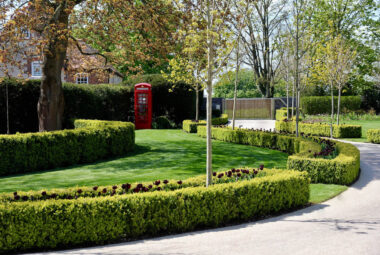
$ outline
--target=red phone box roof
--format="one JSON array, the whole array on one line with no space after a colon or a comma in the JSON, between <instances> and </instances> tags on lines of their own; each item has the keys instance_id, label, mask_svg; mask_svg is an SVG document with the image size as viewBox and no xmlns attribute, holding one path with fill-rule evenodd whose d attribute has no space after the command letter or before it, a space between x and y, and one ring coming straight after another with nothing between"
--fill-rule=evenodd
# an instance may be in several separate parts
<instances>
[{"instance_id":1,"label":"red phone box roof","mask_svg":"<svg viewBox=\"0 0 380 255\"><path fill-rule=\"evenodd\" d=\"M144 91L152 89L151 88L151 84L145 83L139 83L141 84L136 84L135 86L135 90L140 90Z\"/></svg>"}]
</instances>

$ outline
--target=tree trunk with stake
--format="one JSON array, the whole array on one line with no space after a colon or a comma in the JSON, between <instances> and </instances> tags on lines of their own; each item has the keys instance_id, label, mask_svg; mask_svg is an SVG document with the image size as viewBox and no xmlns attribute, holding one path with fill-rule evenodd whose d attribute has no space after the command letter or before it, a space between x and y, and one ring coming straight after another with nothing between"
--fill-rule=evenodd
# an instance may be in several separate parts
<instances>
[{"instance_id":1,"label":"tree trunk with stake","mask_svg":"<svg viewBox=\"0 0 380 255\"><path fill-rule=\"evenodd\" d=\"M212 91L213 69L214 58L213 45L213 40L210 35L210 30L212 26L211 14L210 5L210 1L208 0L207 3L207 38L208 54L207 52L208 61L207 66L208 64L207 77L208 75L207 84L207 128L207 150L206 171L207 175L206 182L206 187L212 185L212 135L211 131L212 125Z\"/></svg>"},{"instance_id":2,"label":"tree trunk with stake","mask_svg":"<svg viewBox=\"0 0 380 255\"><path fill-rule=\"evenodd\" d=\"M334 114L334 99L333 88L333 84L332 82L330 83L331 87L331 114L330 131L330 137L333 138L333 130Z\"/></svg>"},{"instance_id":3,"label":"tree trunk with stake","mask_svg":"<svg viewBox=\"0 0 380 255\"><path fill-rule=\"evenodd\" d=\"M237 93L238 78L240 66L239 60L240 54L239 56L240 46L240 32L238 35L236 51L236 72L235 76L234 93L233 111L232 124L232 128L234 131L235 127L236 109Z\"/></svg>"},{"instance_id":4,"label":"tree trunk with stake","mask_svg":"<svg viewBox=\"0 0 380 255\"><path fill-rule=\"evenodd\" d=\"M338 98L337 113L337 125L339 125L339 118L340 112L341 96L341 86L339 86L338 89Z\"/></svg>"}]
</instances>

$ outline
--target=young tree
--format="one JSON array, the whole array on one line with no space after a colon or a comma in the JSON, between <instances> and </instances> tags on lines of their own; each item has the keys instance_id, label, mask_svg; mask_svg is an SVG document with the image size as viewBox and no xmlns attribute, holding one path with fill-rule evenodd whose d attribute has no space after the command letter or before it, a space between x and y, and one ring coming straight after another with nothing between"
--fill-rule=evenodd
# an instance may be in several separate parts
<instances>
[{"instance_id":1,"label":"young tree","mask_svg":"<svg viewBox=\"0 0 380 255\"><path fill-rule=\"evenodd\" d=\"M193 47L198 48L205 48L207 51L207 64L205 69L207 94L207 149L206 172L207 173L206 186L212 185L212 136L211 132L212 124L212 96L214 79L226 65L233 48L233 44L231 41L231 33L228 28L231 16L230 12L232 5L232 0L197 0L199 1L185 0L181 1L179 0L176 2L189 12L191 13L192 20L197 24L205 24L204 29L199 30L196 36L192 36Z\"/></svg>"}]
</instances>

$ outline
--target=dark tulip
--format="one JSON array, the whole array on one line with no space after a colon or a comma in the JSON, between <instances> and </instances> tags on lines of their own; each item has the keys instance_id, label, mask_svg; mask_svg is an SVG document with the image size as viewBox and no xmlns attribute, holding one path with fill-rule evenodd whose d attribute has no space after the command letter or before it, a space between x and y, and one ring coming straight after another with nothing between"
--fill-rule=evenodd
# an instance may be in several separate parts
<instances>
[{"instance_id":1,"label":"dark tulip","mask_svg":"<svg viewBox=\"0 0 380 255\"><path fill-rule=\"evenodd\" d=\"M98 196L102 195L101 194L101 192L98 192Z\"/></svg>"},{"instance_id":2,"label":"dark tulip","mask_svg":"<svg viewBox=\"0 0 380 255\"><path fill-rule=\"evenodd\" d=\"M28 200L28 196L23 196L20 198L24 201L27 201Z\"/></svg>"},{"instance_id":3,"label":"dark tulip","mask_svg":"<svg viewBox=\"0 0 380 255\"><path fill-rule=\"evenodd\" d=\"M95 185L93 188L94 191L97 191L98 189L97 185L96 187Z\"/></svg>"},{"instance_id":4,"label":"dark tulip","mask_svg":"<svg viewBox=\"0 0 380 255\"><path fill-rule=\"evenodd\" d=\"M104 193L108 192L107 191L107 189L105 188L101 191Z\"/></svg>"},{"instance_id":5,"label":"dark tulip","mask_svg":"<svg viewBox=\"0 0 380 255\"><path fill-rule=\"evenodd\" d=\"M149 190L147 187L143 187L143 191L146 192Z\"/></svg>"},{"instance_id":6,"label":"dark tulip","mask_svg":"<svg viewBox=\"0 0 380 255\"><path fill-rule=\"evenodd\" d=\"M233 174L234 173L237 171L234 169L231 170Z\"/></svg>"},{"instance_id":7,"label":"dark tulip","mask_svg":"<svg viewBox=\"0 0 380 255\"><path fill-rule=\"evenodd\" d=\"M143 186L143 184L137 184L136 188L141 189Z\"/></svg>"},{"instance_id":8,"label":"dark tulip","mask_svg":"<svg viewBox=\"0 0 380 255\"><path fill-rule=\"evenodd\" d=\"M111 193L111 197L112 196L116 194L116 191L114 189Z\"/></svg>"},{"instance_id":9,"label":"dark tulip","mask_svg":"<svg viewBox=\"0 0 380 255\"><path fill-rule=\"evenodd\" d=\"M13 195L16 196L19 194L16 192L14 192Z\"/></svg>"},{"instance_id":10,"label":"dark tulip","mask_svg":"<svg viewBox=\"0 0 380 255\"><path fill-rule=\"evenodd\" d=\"M264 165L260 165L260 170L263 170L264 169Z\"/></svg>"},{"instance_id":11,"label":"dark tulip","mask_svg":"<svg viewBox=\"0 0 380 255\"><path fill-rule=\"evenodd\" d=\"M54 193L50 195L50 198L55 199L57 196L58 195Z\"/></svg>"},{"instance_id":12,"label":"dark tulip","mask_svg":"<svg viewBox=\"0 0 380 255\"><path fill-rule=\"evenodd\" d=\"M240 177L241 177L241 173L238 173L237 176Z\"/></svg>"},{"instance_id":13,"label":"dark tulip","mask_svg":"<svg viewBox=\"0 0 380 255\"><path fill-rule=\"evenodd\" d=\"M14 197L15 200L20 200L20 196L16 194Z\"/></svg>"},{"instance_id":14,"label":"dark tulip","mask_svg":"<svg viewBox=\"0 0 380 255\"><path fill-rule=\"evenodd\" d=\"M164 180L163 182L164 184L168 184L170 182L168 180Z\"/></svg>"},{"instance_id":15,"label":"dark tulip","mask_svg":"<svg viewBox=\"0 0 380 255\"><path fill-rule=\"evenodd\" d=\"M69 195L67 198L68 199L73 199L73 197Z\"/></svg>"},{"instance_id":16,"label":"dark tulip","mask_svg":"<svg viewBox=\"0 0 380 255\"><path fill-rule=\"evenodd\" d=\"M225 175L222 173L221 173L216 177L221 178Z\"/></svg>"},{"instance_id":17,"label":"dark tulip","mask_svg":"<svg viewBox=\"0 0 380 255\"><path fill-rule=\"evenodd\" d=\"M181 180L177 182L179 185L182 185L182 181Z\"/></svg>"},{"instance_id":18,"label":"dark tulip","mask_svg":"<svg viewBox=\"0 0 380 255\"><path fill-rule=\"evenodd\" d=\"M237 169L236 172L239 173L240 171L240 169Z\"/></svg>"},{"instance_id":19,"label":"dark tulip","mask_svg":"<svg viewBox=\"0 0 380 255\"><path fill-rule=\"evenodd\" d=\"M216 176L218 174L215 172L213 172L213 176Z\"/></svg>"},{"instance_id":20,"label":"dark tulip","mask_svg":"<svg viewBox=\"0 0 380 255\"><path fill-rule=\"evenodd\" d=\"M157 190L160 191L162 190L161 187L158 187Z\"/></svg>"},{"instance_id":21,"label":"dark tulip","mask_svg":"<svg viewBox=\"0 0 380 255\"><path fill-rule=\"evenodd\" d=\"M47 194L46 190L45 192L44 190L41 194L42 196L46 196Z\"/></svg>"},{"instance_id":22,"label":"dark tulip","mask_svg":"<svg viewBox=\"0 0 380 255\"><path fill-rule=\"evenodd\" d=\"M148 188L151 189L154 187L151 185L149 185Z\"/></svg>"},{"instance_id":23,"label":"dark tulip","mask_svg":"<svg viewBox=\"0 0 380 255\"><path fill-rule=\"evenodd\" d=\"M160 180L158 180L153 183L157 186L160 185L161 181L160 183Z\"/></svg>"},{"instance_id":24,"label":"dark tulip","mask_svg":"<svg viewBox=\"0 0 380 255\"><path fill-rule=\"evenodd\" d=\"M134 194L135 193L137 193L141 190L140 189L136 187L136 188L133 189Z\"/></svg>"},{"instance_id":25,"label":"dark tulip","mask_svg":"<svg viewBox=\"0 0 380 255\"><path fill-rule=\"evenodd\" d=\"M78 194L82 194L80 193L84 192L80 189L78 189L77 192Z\"/></svg>"},{"instance_id":26,"label":"dark tulip","mask_svg":"<svg viewBox=\"0 0 380 255\"><path fill-rule=\"evenodd\" d=\"M258 173L257 169L256 171L255 169L254 174L257 175Z\"/></svg>"},{"instance_id":27,"label":"dark tulip","mask_svg":"<svg viewBox=\"0 0 380 255\"><path fill-rule=\"evenodd\" d=\"M119 187L116 186L113 186L112 189L115 190Z\"/></svg>"}]
</instances>

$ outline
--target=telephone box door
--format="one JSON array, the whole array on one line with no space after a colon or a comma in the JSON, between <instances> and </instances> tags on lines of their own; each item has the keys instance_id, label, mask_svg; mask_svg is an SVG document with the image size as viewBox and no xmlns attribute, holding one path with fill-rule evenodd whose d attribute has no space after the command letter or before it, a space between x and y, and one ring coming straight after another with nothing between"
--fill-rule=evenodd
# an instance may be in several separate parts
<instances>
[{"instance_id":1,"label":"telephone box door","mask_svg":"<svg viewBox=\"0 0 380 255\"><path fill-rule=\"evenodd\" d=\"M134 107L135 113L135 123L136 129L150 129L152 124L152 96L151 85L146 83L143 83L135 85L135 103Z\"/></svg>"}]
</instances>

